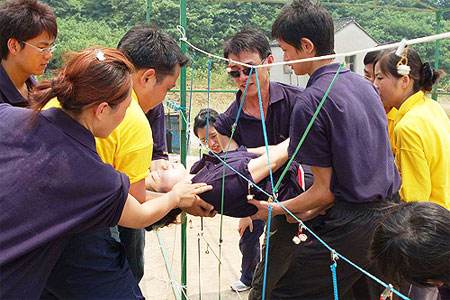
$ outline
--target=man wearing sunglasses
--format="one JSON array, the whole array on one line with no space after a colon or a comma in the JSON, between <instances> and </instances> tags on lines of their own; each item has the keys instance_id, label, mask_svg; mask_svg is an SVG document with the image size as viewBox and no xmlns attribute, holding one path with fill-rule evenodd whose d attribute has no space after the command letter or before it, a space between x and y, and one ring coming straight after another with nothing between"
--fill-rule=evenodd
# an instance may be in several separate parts
<instances>
[{"instance_id":1,"label":"man wearing sunglasses","mask_svg":"<svg viewBox=\"0 0 450 300\"><path fill-rule=\"evenodd\" d=\"M57 29L56 18L53 12L49 6L41 2L34 0L12 0L4 3L0 6L0 56L1 60L0 71L0 103L8 103L14 106L27 107L28 103L27 99L30 91L35 82L33 76L43 74L51 58L55 47L53 44L57 34Z\"/></svg>"},{"instance_id":2,"label":"man wearing sunglasses","mask_svg":"<svg viewBox=\"0 0 450 300\"><path fill-rule=\"evenodd\" d=\"M269 68L264 67L256 69L243 66L230 61L227 66L227 71L239 90L236 94L235 99L224 113L220 114L215 124L216 130L221 134L230 136L240 104L244 101L242 113L239 118L233 138L237 144L251 148L260 147L265 145L259 105L258 92L256 78L256 72L259 81L264 118L268 136L268 144L274 145L284 141L289 135L290 116L294 105L294 97L303 90L299 88L276 82L270 81ZM274 60L267 37L260 31L253 29L243 29L224 43L224 57L236 62L240 62L250 65L272 64ZM249 218L243 218L239 223L239 231L241 235L239 246L243 256L242 261L242 270L240 280L232 284L231 288L236 291L243 291L250 288L254 271L260 260L260 246L259 239L264 230L264 222L260 220L253 221ZM245 100L243 94L248 83ZM293 236L296 229L293 227Z\"/></svg>"}]
</instances>

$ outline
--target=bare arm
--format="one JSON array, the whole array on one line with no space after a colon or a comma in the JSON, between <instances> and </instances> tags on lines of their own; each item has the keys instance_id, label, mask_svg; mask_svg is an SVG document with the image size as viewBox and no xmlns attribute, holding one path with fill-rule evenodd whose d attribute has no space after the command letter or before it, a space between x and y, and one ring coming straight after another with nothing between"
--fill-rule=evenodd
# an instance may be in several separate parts
<instances>
[{"instance_id":1,"label":"bare arm","mask_svg":"<svg viewBox=\"0 0 450 300\"><path fill-rule=\"evenodd\" d=\"M287 161L288 157L288 153L289 139L288 139L277 145L273 146L269 148L270 167L273 172L277 170ZM258 183L269 175L269 168L268 163L267 154L266 152L261 156L253 159L249 162L248 167L249 171L252 176L253 180Z\"/></svg>"},{"instance_id":2,"label":"bare arm","mask_svg":"<svg viewBox=\"0 0 450 300\"><path fill-rule=\"evenodd\" d=\"M131 228L143 228L152 224L164 217L169 211L177 207L182 208L190 207L195 204L198 198L196 195L210 190L212 187L203 183L190 184L188 183L178 183L170 192L165 194L162 196L140 204L131 194L127 199L118 225Z\"/></svg>"},{"instance_id":3,"label":"bare arm","mask_svg":"<svg viewBox=\"0 0 450 300\"><path fill-rule=\"evenodd\" d=\"M302 214L309 219L313 218L332 205L334 201L334 196L330 188L332 172L332 168L310 167L314 176L314 181L312 186L306 191L296 197L283 202L283 204L287 209L301 218ZM266 219L267 217L268 207L269 203L265 201L252 200L248 202L258 207L258 212L251 218L256 219ZM274 203L272 204L273 210L272 215L281 215L286 213L279 204Z\"/></svg>"}]
</instances>

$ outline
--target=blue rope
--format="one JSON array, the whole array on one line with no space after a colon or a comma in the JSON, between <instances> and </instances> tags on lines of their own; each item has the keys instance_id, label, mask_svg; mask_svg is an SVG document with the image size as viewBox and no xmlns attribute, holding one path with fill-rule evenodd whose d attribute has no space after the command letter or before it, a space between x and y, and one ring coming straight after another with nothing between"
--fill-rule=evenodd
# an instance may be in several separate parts
<instances>
[{"instance_id":1,"label":"blue rope","mask_svg":"<svg viewBox=\"0 0 450 300\"><path fill-rule=\"evenodd\" d=\"M272 171L269 154L268 141L267 131L265 121L264 111L263 108L262 99L259 80L258 75L258 69L255 69L256 87L257 87L258 97L259 106L260 110L260 114L263 132L265 147L266 154L269 171L269 175L271 183L272 193L272 195L274 195L278 192L275 190L275 185L274 183Z\"/></svg>"},{"instance_id":2,"label":"blue rope","mask_svg":"<svg viewBox=\"0 0 450 300\"><path fill-rule=\"evenodd\" d=\"M330 267L332 274L333 286L334 296L334 300L339 300L338 288L337 281L337 270L336 272L337 266L337 262L334 262Z\"/></svg>"},{"instance_id":3,"label":"blue rope","mask_svg":"<svg viewBox=\"0 0 450 300\"><path fill-rule=\"evenodd\" d=\"M271 223L272 207L273 206L269 205L268 212L268 220L266 234L266 240L265 257L264 268L263 281L262 296L262 300L265 300L266 292L267 274L268 264L268 260L267 260L269 253L270 232Z\"/></svg>"}]
</instances>

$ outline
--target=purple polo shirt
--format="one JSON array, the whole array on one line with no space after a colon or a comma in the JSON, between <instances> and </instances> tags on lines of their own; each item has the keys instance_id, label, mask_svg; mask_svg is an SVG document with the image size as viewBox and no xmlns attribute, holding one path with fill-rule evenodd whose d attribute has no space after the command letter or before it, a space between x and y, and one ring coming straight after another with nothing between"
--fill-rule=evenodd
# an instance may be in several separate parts
<instances>
[{"instance_id":1,"label":"purple polo shirt","mask_svg":"<svg viewBox=\"0 0 450 300\"><path fill-rule=\"evenodd\" d=\"M153 147L152 160L164 159L168 160L168 156L167 152L165 127L164 112L164 107L162 103L149 111L148 111L146 115L149 122L152 130L153 140Z\"/></svg>"},{"instance_id":2,"label":"purple polo shirt","mask_svg":"<svg viewBox=\"0 0 450 300\"><path fill-rule=\"evenodd\" d=\"M0 103L8 103L14 106L19 107L25 107L30 106L28 102L20 93L14 85L10 78L1 64L0 65ZM35 84L35 81L31 76L25 83L30 91Z\"/></svg>"},{"instance_id":3,"label":"purple polo shirt","mask_svg":"<svg viewBox=\"0 0 450 300\"><path fill-rule=\"evenodd\" d=\"M94 136L60 109L50 109L38 114L32 124L33 111L21 108L15 108L7 104L0 104L0 200L1 204L0 217L0 241L1 297L8 299L38 299L49 275L71 235L90 230L115 226L118 222L128 195L129 181L125 175L117 172L110 166L103 163L96 152Z\"/></svg>"},{"instance_id":4,"label":"purple polo shirt","mask_svg":"<svg viewBox=\"0 0 450 300\"><path fill-rule=\"evenodd\" d=\"M303 90L299 88L277 82L270 82L269 92L270 96L268 109L265 121L268 137L268 141L270 145L278 144L288 138L289 134L290 117L295 103L295 98ZM264 140L261 120L252 116L246 114L242 110L233 138L239 145L243 145L250 148L263 146L265 144ZM236 98L224 113L221 114L214 125L217 131L224 135L230 136L232 126L235 122L241 99L242 91L237 91Z\"/></svg>"},{"instance_id":5,"label":"purple polo shirt","mask_svg":"<svg viewBox=\"0 0 450 300\"><path fill-rule=\"evenodd\" d=\"M300 163L320 167L329 167L333 168L332 190L337 200L342 200L352 202L369 202L376 201L390 197L399 191L400 180L389 144L386 115L383 109L379 95L372 84L360 76L345 69L340 74L330 92L327 100L312 127L296 158ZM339 64L329 64L318 69L311 76L304 92L298 95L291 120L289 155L292 155L315 110L330 84L338 68Z\"/></svg>"},{"instance_id":6,"label":"purple polo shirt","mask_svg":"<svg viewBox=\"0 0 450 300\"><path fill-rule=\"evenodd\" d=\"M194 164L191 169L191 174L197 174L193 177L192 182L204 182L213 186L213 189L200 195L203 200L214 206L215 210L220 212L221 208L222 182L223 174L225 169L224 215L240 218L250 216L257 212L256 207L247 203L248 187L248 182L229 168L224 165L217 157L209 154L205 154L202 159ZM229 165L247 178L253 180L248 169L248 164L251 159L258 157L258 155L248 152L246 148L242 146L236 150L229 151L226 160ZM290 166L289 171L283 179L278 192L278 200L283 201L294 197L298 195L302 192L297 180L297 174L298 164L295 162ZM272 193L270 179L267 177L257 184L258 186L270 194ZM251 193L255 195L255 199L262 200L267 200L267 196L253 186ZM273 174L275 184L284 168L283 167ZM218 157L225 158L225 153L221 153ZM312 183L308 181L308 186Z\"/></svg>"}]
</instances>

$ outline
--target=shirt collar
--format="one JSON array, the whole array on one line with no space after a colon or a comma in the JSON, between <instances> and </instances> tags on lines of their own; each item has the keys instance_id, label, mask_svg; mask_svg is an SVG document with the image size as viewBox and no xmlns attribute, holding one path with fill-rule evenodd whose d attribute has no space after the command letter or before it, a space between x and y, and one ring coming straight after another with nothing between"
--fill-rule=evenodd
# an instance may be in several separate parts
<instances>
[{"instance_id":1,"label":"shirt collar","mask_svg":"<svg viewBox=\"0 0 450 300\"><path fill-rule=\"evenodd\" d=\"M396 116L398 111L394 106L387 114L387 119L390 120L395 120L396 118Z\"/></svg>"},{"instance_id":2,"label":"shirt collar","mask_svg":"<svg viewBox=\"0 0 450 300\"><path fill-rule=\"evenodd\" d=\"M139 101L136 93L134 89L132 89L131 95L132 101L134 101L139 104Z\"/></svg>"},{"instance_id":3,"label":"shirt collar","mask_svg":"<svg viewBox=\"0 0 450 300\"><path fill-rule=\"evenodd\" d=\"M318 79L320 77L323 75L328 74L334 74L336 73L338 69L340 64L338 63L332 63L323 66L314 71L314 72L310 77L308 81L307 86L308 87L315 83ZM345 72L349 72L349 70L347 69L342 69L340 72L341 74Z\"/></svg>"},{"instance_id":4,"label":"shirt collar","mask_svg":"<svg viewBox=\"0 0 450 300\"><path fill-rule=\"evenodd\" d=\"M7 98L8 102L14 106L28 106L28 101L20 93L14 85L6 71L0 63L0 89ZM36 82L34 78L30 77L25 82L30 91Z\"/></svg>"},{"instance_id":5,"label":"shirt collar","mask_svg":"<svg viewBox=\"0 0 450 300\"><path fill-rule=\"evenodd\" d=\"M72 137L96 153L96 147L95 140L93 134L79 123L73 119L61 109L57 108L51 108L41 112L41 115L49 121L68 135Z\"/></svg>"},{"instance_id":6,"label":"shirt collar","mask_svg":"<svg viewBox=\"0 0 450 300\"><path fill-rule=\"evenodd\" d=\"M406 114L415 106L425 101L425 95L423 91L419 91L411 96L404 102L402 104L398 110L395 121L396 125L404 116Z\"/></svg>"}]
</instances>

